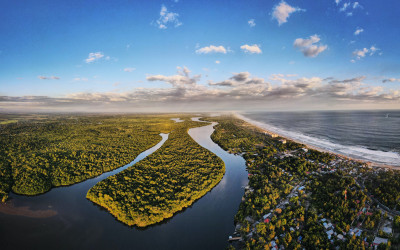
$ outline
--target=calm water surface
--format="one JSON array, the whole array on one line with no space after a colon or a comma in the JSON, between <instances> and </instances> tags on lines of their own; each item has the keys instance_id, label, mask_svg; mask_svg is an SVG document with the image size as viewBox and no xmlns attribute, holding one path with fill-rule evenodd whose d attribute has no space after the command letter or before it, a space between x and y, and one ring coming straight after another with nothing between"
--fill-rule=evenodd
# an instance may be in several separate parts
<instances>
[{"instance_id":1,"label":"calm water surface","mask_svg":"<svg viewBox=\"0 0 400 250\"><path fill-rule=\"evenodd\" d=\"M117 221L109 213L85 198L87 191L99 181L128 167L155 151L167 140L168 135L162 135L163 139L157 146L141 154L130 164L124 167L72 186L56 188L45 194L33 197L28 197L10 194L15 206L28 206L34 210L55 210L58 215L48 218L30 218L22 216L0 214L0 229L1 249L158 249L224 249L227 245L227 240L234 230L233 218L237 211L243 194L243 186L247 185L247 173L245 167L245 162L242 157L229 154L211 141L210 136L213 131L214 124L189 130L190 136L200 144L220 157L226 163L226 173L220 183L211 191L188 208L163 223L142 229L127 226Z\"/></svg>"}]
</instances>

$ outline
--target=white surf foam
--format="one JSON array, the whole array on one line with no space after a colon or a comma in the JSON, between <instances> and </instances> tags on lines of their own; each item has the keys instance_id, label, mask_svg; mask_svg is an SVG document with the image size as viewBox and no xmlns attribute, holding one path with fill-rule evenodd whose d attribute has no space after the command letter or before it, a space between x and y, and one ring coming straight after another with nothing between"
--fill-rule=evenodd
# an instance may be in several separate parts
<instances>
[{"instance_id":1,"label":"white surf foam","mask_svg":"<svg viewBox=\"0 0 400 250\"><path fill-rule=\"evenodd\" d=\"M369 161L377 163L396 166L400 166L400 154L392 151L388 152L376 150L369 149L363 146L351 146L338 144L325 139L313 137L297 132L285 130L272 125L250 119L240 114L236 114L239 118L269 131L280 135L284 137L298 141L308 145L323 149L330 152L335 153L341 154L352 158Z\"/></svg>"}]
</instances>

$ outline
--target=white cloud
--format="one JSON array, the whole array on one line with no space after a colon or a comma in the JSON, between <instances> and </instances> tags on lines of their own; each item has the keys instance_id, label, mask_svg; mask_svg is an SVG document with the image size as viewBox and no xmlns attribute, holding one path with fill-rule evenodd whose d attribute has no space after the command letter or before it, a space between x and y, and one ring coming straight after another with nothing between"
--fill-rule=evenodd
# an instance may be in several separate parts
<instances>
[{"instance_id":1,"label":"white cloud","mask_svg":"<svg viewBox=\"0 0 400 250\"><path fill-rule=\"evenodd\" d=\"M89 55L87 59L85 59L86 64L87 63L91 63L100 59L104 57L104 53L102 52L91 52L93 53L89 53Z\"/></svg>"},{"instance_id":2,"label":"white cloud","mask_svg":"<svg viewBox=\"0 0 400 250\"><path fill-rule=\"evenodd\" d=\"M304 10L297 7L295 7L288 5L285 1L281 1L278 5L275 6L272 14L273 18L274 18L277 20L279 25L280 25L287 22L287 20L292 13L299 11L304 11Z\"/></svg>"},{"instance_id":3,"label":"white cloud","mask_svg":"<svg viewBox=\"0 0 400 250\"><path fill-rule=\"evenodd\" d=\"M336 5L338 5L339 4L341 0L335 0Z\"/></svg>"},{"instance_id":4,"label":"white cloud","mask_svg":"<svg viewBox=\"0 0 400 250\"><path fill-rule=\"evenodd\" d=\"M78 77L73 79L75 81L88 81L88 78L83 77L83 78Z\"/></svg>"},{"instance_id":5,"label":"white cloud","mask_svg":"<svg viewBox=\"0 0 400 250\"><path fill-rule=\"evenodd\" d=\"M255 20L254 19L250 19L248 22L248 24L251 28L252 27L256 26Z\"/></svg>"},{"instance_id":6,"label":"white cloud","mask_svg":"<svg viewBox=\"0 0 400 250\"><path fill-rule=\"evenodd\" d=\"M39 79L44 80L51 80L49 79L55 80L59 80L60 78L61 77L53 76L48 77L44 76L38 76Z\"/></svg>"},{"instance_id":7,"label":"white cloud","mask_svg":"<svg viewBox=\"0 0 400 250\"><path fill-rule=\"evenodd\" d=\"M343 12L347 10L347 8L351 7L350 6L350 3L344 3L342 7L341 9L340 7L340 11Z\"/></svg>"},{"instance_id":8,"label":"white cloud","mask_svg":"<svg viewBox=\"0 0 400 250\"><path fill-rule=\"evenodd\" d=\"M346 16L351 17L349 16L353 16L353 11L355 11L357 9L362 9L363 7L357 1L352 3L350 0L349 2L343 3L343 4L339 9L340 12L346 12ZM341 0L337 1L335 0L337 6L338 4L339 6L339 2L341 2Z\"/></svg>"},{"instance_id":9,"label":"white cloud","mask_svg":"<svg viewBox=\"0 0 400 250\"><path fill-rule=\"evenodd\" d=\"M363 8L362 7L359 3L360 2L354 2L353 5L353 9L359 8Z\"/></svg>"},{"instance_id":10,"label":"white cloud","mask_svg":"<svg viewBox=\"0 0 400 250\"><path fill-rule=\"evenodd\" d=\"M309 47L302 50L303 54L307 57L315 57L319 54L327 49L327 45L323 45L317 46L318 45L313 45Z\"/></svg>"},{"instance_id":11,"label":"white cloud","mask_svg":"<svg viewBox=\"0 0 400 250\"><path fill-rule=\"evenodd\" d=\"M320 41L320 39L318 35L313 35L308 39L297 38L294 42L294 46L299 48L302 47L307 47L311 45Z\"/></svg>"},{"instance_id":12,"label":"white cloud","mask_svg":"<svg viewBox=\"0 0 400 250\"><path fill-rule=\"evenodd\" d=\"M278 81L283 83L286 82L286 79L283 79L286 77L290 78L298 76L297 74L273 74L268 78L273 81Z\"/></svg>"},{"instance_id":13,"label":"white cloud","mask_svg":"<svg viewBox=\"0 0 400 250\"><path fill-rule=\"evenodd\" d=\"M201 54L216 53L221 53L226 54L227 52L227 50L222 46L217 46L212 45L197 49L196 52L197 54Z\"/></svg>"},{"instance_id":14,"label":"white cloud","mask_svg":"<svg viewBox=\"0 0 400 250\"><path fill-rule=\"evenodd\" d=\"M221 62L218 60L215 61L216 64L220 64Z\"/></svg>"},{"instance_id":15,"label":"white cloud","mask_svg":"<svg viewBox=\"0 0 400 250\"><path fill-rule=\"evenodd\" d=\"M359 49L352 52L353 56L355 56L357 60L359 60L367 55L371 56L375 54L376 50L377 51L381 49L374 47L376 46L371 46L368 50L367 48Z\"/></svg>"},{"instance_id":16,"label":"white cloud","mask_svg":"<svg viewBox=\"0 0 400 250\"><path fill-rule=\"evenodd\" d=\"M371 46L369 52L370 50L370 55L376 54L374 53L378 50L380 50L374 46Z\"/></svg>"},{"instance_id":17,"label":"white cloud","mask_svg":"<svg viewBox=\"0 0 400 250\"><path fill-rule=\"evenodd\" d=\"M304 56L309 57L315 57L319 54L327 49L329 47L326 45L321 45L323 44L316 45L320 40L319 36L317 35L312 35L314 36L309 36L311 37L307 39L299 38L295 39L294 44L293 44L295 48L298 48L303 52Z\"/></svg>"},{"instance_id":18,"label":"white cloud","mask_svg":"<svg viewBox=\"0 0 400 250\"><path fill-rule=\"evenodd\" d=\"M182 21L181 23L178 18L180 14L172 12L168 12L168 11L165 5L162 5L161 8L160 15L159 19L155 22L156 26L160 29L167 29L169 24L173 25L174 27L178 27L182 25Z\"/></svg>"},{"instance_id":19,"label":"white cloud","mask_svg":"<svg viewBox=\"0 0 400 250\"><path fill-rule=\"evenodd\" d=\"M359 60L364 57L365 57L369 50L367 48L363 48L363 49L353 51L353 56L357 56L355 57Z\"/></svg>"},{"instance_id":20,"label":"white cloud","mask_svg":"<svg viewBox=\"0 0 400 250\"><path fill-rule=\"evenodd\" d=\"M354 35L358 35L364 31L364 29L363 28L359 28L355 30L357 31L354 32Z\"/></svg>"},{"instance_id":21,"label":"white cloud","mask_svg":"<svg viewBox=\"0 0 400 250\"><path fill-rule=\"evenodd\" d=\"M123 71L126 72L132 72L137 69L129 67L128 68L124 68Z\"/></svg>"},{"instance_id":22,"label":"white cloud","mask_svg":"<svg viewBox=\"0 0 400 250\"><path fill-rule=\"evenodd\" d=\"M201 76L200 74L192 77L190 77L190 72L191 72L188 68L184 67L177 67L178 74L176 75L169 76L159 75L150 75L145 78L149 81L161 81L166 82L172 84L172 86L182 88L186 88L190 86L194 86L200 80Z\"/></svg>"},{"instance_id":23,"label":"white cloud","mask_svg":"<svg viewBox=\"0 0 400 250\"><path fill-rule=\"evenodd\" d=\"M254 54L254 53L257 54L261 54L262 52L259 45L253 44L255 45L249 45L245 44L240 47L244 52Z\"/></svg>"}]
</instances>

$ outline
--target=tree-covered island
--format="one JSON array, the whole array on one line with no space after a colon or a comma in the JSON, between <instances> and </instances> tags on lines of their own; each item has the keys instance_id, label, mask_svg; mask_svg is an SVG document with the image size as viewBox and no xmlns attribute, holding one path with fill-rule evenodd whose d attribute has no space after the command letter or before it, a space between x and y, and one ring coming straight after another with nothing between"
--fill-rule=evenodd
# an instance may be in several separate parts
<instances>
[{"instance_id":1,"label":"tree-covered island","mask_svg":"<svg viewBox=\"0 0 400 250\"><path fill-rule=\"evenodd\" d=\"M197 144L187 133L189 128L207 125L203 123L186 121L177 124L175 129L170 133L168 139L159 150L133 166L96 184L87 194L88 199L105 208L120 221L131 226L145 227L171 217L177 212L189 206L196 200L202 197L216 185L223 177L225 170L223 161L214 154Z\"/></svg>"}]
</instances>

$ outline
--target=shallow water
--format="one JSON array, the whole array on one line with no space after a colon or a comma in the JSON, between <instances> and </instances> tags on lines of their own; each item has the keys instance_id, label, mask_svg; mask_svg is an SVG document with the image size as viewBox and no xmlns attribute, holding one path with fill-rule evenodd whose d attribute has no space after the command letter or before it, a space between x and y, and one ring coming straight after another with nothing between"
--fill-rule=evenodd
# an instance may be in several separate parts
<instances>
[{"instance_id":1,"label":"shallow water","mask_svg":"<svg viewBox=\"0 0 400 250\"><path fill-rule=\"evenodd\" d=\"M245 161L242 157L229 154L209 139L213 129L212 125L190 129L189 133L198 143L216 154L225 162L226 172L222 180L217 186L191 206L162 223L143 229L127 226L115 220L113 216L99 206L93 204L85 198L87 191L99 181L122 170L120 169L115 170L84 182L67 187L56 188L45 194L33 197L10 194L15 206L27 206L31 209L42 210L50 209L58 212L55 216L48 218L32 218L14 215L0 214L0 236L2 249L30 249L34 248L57 249L147 249L224 249L227 245L228 236L234 231L233 221L243 194L243 186L247 185L247 173L245 167ZM163 144L166 139L167 135L163 135L163 139L156 147L144 152L135 159L134 163L153 152Z\"/></svg>"}]
</instances>

